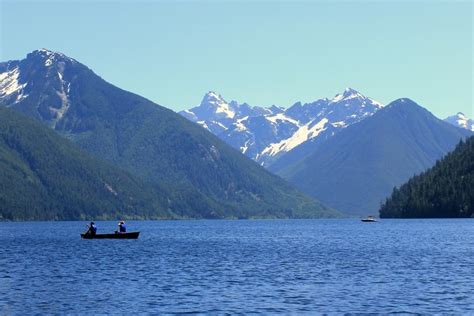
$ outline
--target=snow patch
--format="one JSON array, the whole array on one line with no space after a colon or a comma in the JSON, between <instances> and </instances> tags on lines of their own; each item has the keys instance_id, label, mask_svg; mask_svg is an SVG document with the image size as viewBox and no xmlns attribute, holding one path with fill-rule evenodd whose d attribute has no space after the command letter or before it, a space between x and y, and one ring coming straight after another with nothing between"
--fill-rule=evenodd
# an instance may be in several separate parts
<instances>
[{"instance_id":1,"label":"snow patch","mask_svg":"<svg viewBox=\"0 0 474 316\"><path fill-rule=\"evenodd\" d=\"M354 99L364 100L362 103L361 107L365 107L368 101L374 106L377 108L381 108L384 106L383 104L365 96L355 90L350 88L346 88L343 93L337 94L334 98L330 100L329 104L338 103L344 101L348 101ZM348 104L345 105L348 106Z\"/></svg>"},{"instance_id":2,"label":"snow patch","mask_svg":"<svg viewBox=\"0 0 474 316\"><path fill-rule=\"evenodd\" d=\"M365 98L363 95L357 92L356 92L349 95L341 94L336 95L330 102L331 103L335 103L343 101L345 101L357 98Z\"/></svg>"},{"instance_id":3,"label":"snow patch","mask_svg":"<svg viewBox=\"0 0 474 316\"><path fill-rule=\"evenodd\" d=\"M203 121L197 121L196 123L200 125L209 131L211 131L209 127L208 126L205 121L201 120Z\"/></svg>"},{"instance_id":4,"label":"snow patch","mask_svg":"<svg viewBox=\"0 0 474 316\"><path fill-rule=\"evenodd\" d=\"M276 143L271 144L265 148L259 156L263 156L266 155L270 156L274 156L282 152L287 152L306 141L313 138L318 136L320 133L326 129L325 127L328 122L328 118L324 118L316 124L310 127L311 123L305 125L299 128L291 137Z\"/></svg>"},{"instance_id":5,"label":"snow patch","mask_svg":"<svg viewBox=\"0 0 474 316\"><path fill-rule=\"evenodd\" d=\"M384 104L383 104L379 102L374 100L375 99L367 98L376 108L380 108L379 109L384 107Z\"/></svg>"},{"instance_id":6,"label":"snow patch","mask_svg":"<svg viewBox=\"0 0 474 316\"><path fill-rule=\"evenodd\" d=\"M63 54L58 52L54 52L50 50L42 48L42 49L37 50L33 53L36 53L45 58L44 65L44 66L48 67L52 66L55 62L62 61L66 60L74 63L76 62L74 59L70 58Z\"/></svg>"},{"instance_id":7,"label":"snow patch","mask_svg":"<svg viewBox=\"0 0 474 316\"><path fill-rule=\"evenodd\" d=\"M343 127L343 128L347 126L346 122L342 121L337 121L339 122L335 122L331 123L332 126L337 127Z\"/></svg>"},{"instance_id":8,"label":"snow patch","mask_svg":"<svg viewBox=\"0 0 474 316\"><path fill-rule=\"evenodd\" d=\"M6 97L14 94L19 93L18 94L15 100L15 104L19 102L28 96L23 91L27 84L28 83L20 84L18 79L20 74L19 67L14 68L14 69L0 74L0 98Z\"/></svg>"},{"instance_id":9,"label":"snow patch","mask_svg":"<svg viewBox=\"0 0 474 316\"><path fill-rule=\"evenodd\" d=\"M221 123L217 121L213 121L211 122L217 125L225 130L229 129Z\"/></svg>"},{"instance_id":10,"label":"snow patch","mask_svg":"<svg viewBox=\"0 0 474 316\"><path fill-rule=\"evenodd\" d=\"M474 131L474 120L470 119L464 114L460 112L457 113L457 114L446 118L445 121L453 125L472 131Z\"/></svg>"},{"instance_id":11,"label":"snow patch","mask_svg":"<svg viewBox=\"0 0 474 316\"><path fill-rule=\"evenodd\" d=\"M204 98L202 103L207 103L213 107L215 108L215 112L216 114L221 113L225 115L227 117L233 119L236 114L232 109L228 103L219 95L213 91L209 91Z\"/></svg>"},{"instance_id":12,"label":"snow patch","mask_svg":"<svg viewBox=\"0 0 474 316\"><path fill-rule=\"evenodd\" d=\"M252 140L248 139L245 143L244 146L240 147L240 151L244 154L245 154L249 147L249 142Z\"/></svg>"},{"instance_id":13,"label":"snow patch","mask_svg":"<svg viewBox=\"0 0 474 316\"><path fill-rule=\"evenodd\" d=\"M187 119L192 121L194 122L198 121L198 118L195 113L189 110L184 110L178 113L180 114Z\"/></svg>"},{"instance_id":14,"label":"snow patch","mask_svg":"<svg viewBox=\"0 0 474 316\"><path fill-rule=\"evenodd\" d=\"M234 124L236 126L236 130L240 132L246 131L247 129L247 128L242 122L247 120L249 117L250 116L246 116L242 118L237 120Z\"/></svg>"},{"instance_id":15,"label":"snow patch","mask_svg":"<svg viewBox=\"0 0 474 316\"><path fill-rule=\"evenodd\" d=\"M246 104L239 105L238 101L226 102L219 93L211 91L206 94L198 107L179 112L184 116L193 121L199 120L199 124L217 135L223 135L225 141L239 149L243 153L248 155L252 152L252 158L262 163L268 163L267 158L289 151L307 141L318 137L322 132L328 128L335 131L326 135L334 134L338 131L373 114L384 105L367 97L352 89L348 88L341 93L336 95L333 99L321 99L305 105L294 105L289 112L283 108L273 106L269 108L259 107L252 107ZM259 124L249 124L249 117L258 117L267 121ZM255 135L261 135L260 131L266 131L268 128L272 135L265 134L263 139L255 139ZM221 134L223 129L228 130L229 125L233 132Z\"/></svg>"},{"instance_id":16,"label":"snow patch","mask_svg":"<svg viewBox=\"0 0 474 316\"><path fill-rule=\"evenodd\" d=\"M216 113L222 113L226 115L228 117L232 119L235 115L235 112L232 111L227 103L220 103L216 109Z\"/></svg>"},{"instance_id":17,"label":"snow patch","mask_svg":"<svg viewBox=\"0 0 474 316\"><path fill-rule=\"evenodd\" d=\"M294 119L287 116L283 113L278 113L278 114L270 116L268 116L264 117L269 121L275 124L277 124L279 120L282 121L284 121L292 123L298 126L300 126L300 122Z\"/></svg>"}]
</instances>

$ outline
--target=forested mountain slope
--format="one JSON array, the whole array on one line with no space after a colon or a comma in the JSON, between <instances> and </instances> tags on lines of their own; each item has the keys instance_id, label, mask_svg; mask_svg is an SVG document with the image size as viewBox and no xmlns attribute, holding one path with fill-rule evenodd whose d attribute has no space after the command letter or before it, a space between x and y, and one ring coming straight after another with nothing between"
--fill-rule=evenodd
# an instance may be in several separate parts
<instances>
[{"instance_id":1,"label":"forested mountain slope","mask_svg":"<svg viewBox=\"0 0 474 316\"><path fill-rule=\"evenodd\" d=\"M434 167L412 178L406 183L399 188L395 188L391 195L385 202L380 209L380 216L386 218L400 217L401 218L443 218L474 217L474 135L463 142L459 143L455 150L436 163Z\"/></svg>"},{"instance_id":2,"label":"forested mountain slope","mask_svg":"<svg viewBox=\"0 0 474 316\"><path fill-rule=\"evenodd\" d=\"M390 194L394 186L400 185L414 175L432 167L436 161L454 148L460 139L472 135L470 131L453 126L433 116L430 112L408 99L400 99L393 102L370 117L356 124L350 126L322 144L314 154L280 171L280 174L302 190L326 204L349 214L362 215L376 212L385 198Z\"/></svg>"},{"instance_id":3,"label":"forested mountain slope","mask_svg":"<svg viewBox=\"0 0 474 316\"><path fill-rule=\"evenodd\" d=\"M169 206L181 213L200 218L253 217L310 217L335 216L335 212L299 192L281 178L270 173L223 142L209 132L179 115L144 98L116 87L99 77L91 70L77 61L62 54L42 49L32 52L23 60L0 63L0 103L40 120L96 157L107 161L168 192Z\"/></svg>"},{"instance_id":4,"label":"forested mountain slope","mask_svg":"<svg viewBox=\"0 0 474 316\"><path fill-rule=\"evenodd\" d=\"M145 185L142 181L119 169L103 162L82 151L78 147L41 124L10 109L0 108L0 219L19 220L70 220L127 217L138 218L169 218L178 217L168 208L166 196L156 189Z\"/></svg>"}]
</instances>

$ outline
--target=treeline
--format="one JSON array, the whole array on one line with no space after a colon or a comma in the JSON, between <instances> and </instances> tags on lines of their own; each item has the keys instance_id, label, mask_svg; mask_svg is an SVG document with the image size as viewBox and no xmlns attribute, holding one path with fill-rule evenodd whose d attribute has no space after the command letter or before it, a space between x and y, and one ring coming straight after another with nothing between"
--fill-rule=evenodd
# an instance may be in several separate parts
<instances>
[{"instance_id":1,"label":"treeline","mask_svg":"<svg viewBox=\"0 0 474 316\"><path fill-rule=\"evenodd\" d=\"M399 188L394 188L393 192L389 198L384 202L380 209L380 216L384 218L461 218L474 217L474 135L465 141L461 141L453 151L437 162L435 166L423 173L412 178L406 183Z\"/></svg>"},{"instance_id":2,"label":"treeline","mask_svg":"<svg viewBox=\"0 0 474 316\"><path fill-rule=\"evenodd\" d=\"M269 185L257 185L249 188L250 184L245 188L257 193L254 199L249 199L247 194L242 193L241 201L235 201L235 197L224 204L198 191L189 183L181 183L178 178L158 183L153 183L89 154L70 141L43 124L11 109L0 107L0 220L75 220L132 218L137 219L228 218L274 218L330 216L338 213L317 204L305 196L296 194L294 189L288 186L288 191L281 183L277 188L281 191L276 194L269 180ZM221 181L226 175L219 177L216 170L214 179L201 173L212 171L204 170L199 173L195 173L196 181L205 180L200 185L204 187L209 184L208 180ZM238 195L242 183L236 182L234 190ZM260 200L261 196L272 196L264 203ZM186 145L180 144L184 149L182 160L185 159ZM250 163L254 167L258 167L255 163Z\"/></svg>"},{"instance_id":3,"label":"treeline","mask_svg":"<svg viewBox=\"0 0 474 316\"><path fill-rule=\"evenodd\" d=\"M128 173L92 157L67 140L63 138L47 127L10 109L0 108L0 220L64 220L132 218L168 218L177 217L170 210L166 196L158 194L158 191Z\"/></svg>"}]
</instances>

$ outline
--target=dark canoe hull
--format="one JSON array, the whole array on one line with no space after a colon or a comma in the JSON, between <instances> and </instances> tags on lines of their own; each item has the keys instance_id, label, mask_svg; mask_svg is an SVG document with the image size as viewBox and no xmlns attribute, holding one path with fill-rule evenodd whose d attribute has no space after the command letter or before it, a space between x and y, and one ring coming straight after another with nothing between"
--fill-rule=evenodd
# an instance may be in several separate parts
<instances>
[{"instance_id":1,"label":"dark canoe hull","mask_svg":"<svg viewBox=\"0 0 474 316\"><path fill-rule=\"evenodd\" d=\"M86 239L136 239L140 236L139 235L140 232L131 232L127 233L123 233L103 234L98 234L94 235L86 234L85 233L81 234L81 238Z\"/></svg>"},{"instance_id":2,"label":"dark canoe hull","mask_svg":"<svg viewBox=\"0 0 474 316\"><path fill-rule=\"evenodd\" d=\"M362 222L376 222L376 220L374 219L361 219Z\"/></svg>"}]
</instances>

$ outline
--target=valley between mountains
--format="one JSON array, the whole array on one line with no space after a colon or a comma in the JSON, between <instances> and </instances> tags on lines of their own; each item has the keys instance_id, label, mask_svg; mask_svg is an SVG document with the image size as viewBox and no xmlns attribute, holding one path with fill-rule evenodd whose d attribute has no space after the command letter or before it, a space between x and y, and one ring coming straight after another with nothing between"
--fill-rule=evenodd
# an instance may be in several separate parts
<instances>
[{"instance_id":1,"label":"valley between mountains","mask_svg":"<svg viewBox=\"0 0 474 316\"><path fill-rule=\"evenodd\" d=\"M253 106L235 101L228 102L216 92L207 93L198 106L179 112L183 116L207 129L229 144L271 171L287 180L305 193L329 206L352 216L359 216L378 213L378 209L395 187L400 186L411 177L428 169L457 145L459 141L471 135L474 130L473 122L460 112L443 120L437 118L422 106L407 98L401 98L385 105L351 88L347 88L332 98L323 98L304 104L298 102L287 108L276 106L267 107Z\"/></svg>"},{"instance_id":2,"label":"valley between mountains","mask_svg":"<svg viewBox=\"0 0 474 316\"><path fill-rule=\"evenodd\" d=\"M321 98L309 103L298 102L286 108L274 105L269 107L257 106L226 100L216 92L206 93L200 104L176 113L140 96L113 86L80 62L61 53L40 49L30 53L23 59L0 63L0 105L6 108L0 111L1 152L0 175L1 195L0 218L9 220L109 218L317 218L375 214L394 188L401 185L411 177L426 170L455 148L459 141L473 135L474 123L460 112L441 121L413 100L402 98L385 105L350 88L331 98Z\"/></svg>"}]
</instances>

